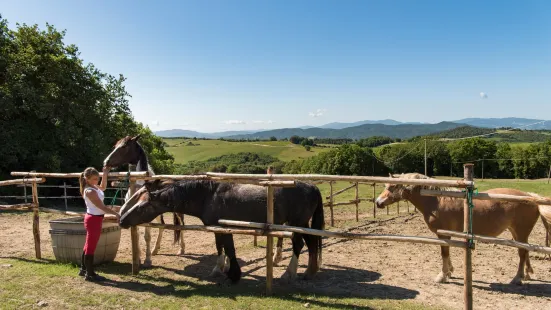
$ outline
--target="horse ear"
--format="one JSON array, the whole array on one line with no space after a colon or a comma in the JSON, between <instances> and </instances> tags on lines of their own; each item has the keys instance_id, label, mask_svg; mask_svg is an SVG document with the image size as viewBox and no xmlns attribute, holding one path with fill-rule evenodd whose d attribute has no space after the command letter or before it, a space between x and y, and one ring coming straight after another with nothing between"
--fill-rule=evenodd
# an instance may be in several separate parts
<instances>
[{"instance_id":1,"label":"horse ear","mask_svg":"<svg viewBox=\"0 0 551 310\"><path fill-rule=\"evenodd\" d=\"M141 136L141 134L139 134L134 137L130 139L133 141L137 141Z\"/></svg>"}]
</instances>

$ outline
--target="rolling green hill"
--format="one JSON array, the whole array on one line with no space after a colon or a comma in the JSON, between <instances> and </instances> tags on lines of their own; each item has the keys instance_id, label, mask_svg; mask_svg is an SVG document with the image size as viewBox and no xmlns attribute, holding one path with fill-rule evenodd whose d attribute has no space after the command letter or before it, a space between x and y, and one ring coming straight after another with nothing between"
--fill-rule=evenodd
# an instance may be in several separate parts
<instances>
[{"instance_id":1,"label":"rolling green hill","mask_svg":"<svg viewBox=\"0 0 551 310\"><path fill-rule=\"evenodd\" d=\"M270 155L284 161L289 161L299 159L307 158L330 149L322 147L314 147L308 152L303 146L292 144L286 141L272 141L250 142L232 142L217 140L203 140L181 139L163 139L167 145L166 150L175 157L175 163L181 164L193 161L204 161L208 159L224 155L246 152Z\"/></svg>"},{"instance_id":2,"label":"rolling green hill","mask_svg":"<svg viewBox=\"0 0 551 310\"><path fill-rule=\"evenodd\" d=\"M304 137L329 138L340 138L359 139L374 136L384 136L394 138L399 138L403 139L430 134L463 126L464 125L448 122L443 122L436 124L407 124L397 125L369 124L341 129L307 128L309 129L291 128L264 131L252 134L237 135L228 137L234 139L267 139L274 137L281 139L288 138L294 135Z\"/></svg>"}]
</instances>

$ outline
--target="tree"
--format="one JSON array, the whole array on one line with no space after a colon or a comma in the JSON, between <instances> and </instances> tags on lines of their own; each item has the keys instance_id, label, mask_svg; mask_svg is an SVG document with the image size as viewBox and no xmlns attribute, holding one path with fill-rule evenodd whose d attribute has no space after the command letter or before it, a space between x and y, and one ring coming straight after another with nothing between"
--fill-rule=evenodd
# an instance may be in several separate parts
<instances>
[{"instance_id":1,"label":"tree","mask_svg":"<svg viewBox=\"0 0 551 310\"><path fill-rule=\"evenodd\" d=\"M304 146L306 151L310 152L311 150L311 146L307 145Z\"/></svg>"},{"instance_id":2,"label":"tree","mask_svg":"<svg viewBox=\"0 0 551 310\"><path fill-rule=\"evenodd\" d=\"M300 144L302 140L302 138L298 136L294 135L289 138L289 141L294 144Z\"/></svg>"},{"instance_id":3,"label":"tree","mask_svg":"<svg viewBox=\"0 0 551 310\"><path fill-rule=\"evenodd\" d=\"M486 158L490 159L495 158L497 150L497 144L493 141L480 138L471 138L473 139L456 140L448 145L451 158L454 162L465 162L481 160ZM488 161L484 163L484 176L493 177L497 175L499 170L497 163L494 161ZM482 165L475 165L475 176L481 176L482 172Z\"/></svg>"},{"instance_id":4,"label":"tree","mask_svg":"<svg viewBox=\"0 0 551 310\"><path fill-rule=\"evenodd\" d=\"M273 136L271 138L270 136L270 141L277 141L277 137Z\"/></svg>"},{"instance_id":5,"label":"tree","mask_svg":"<svg viewBox=\"0 0 551 310\"><path fill-rule=\"evenodd\" d=\"M148 152L154 168L163 173L171 172L173 158L165 151L161 139L154 136L149 129L135 122L131 115L128 103L129 95L124 86L125 76L113 76L102 72L92 64L84 63L76 46L64 44L65 31L58 31L48 23L43 31L36 25L30 26L23 24L13 30L9 30L7 21L0 16L0 129L0 159L0 179L13 170L70 171L79 171L88 166L101 167L103 159L110 151L117 140L129 134L143 133L144 137L140 140Z\"/></svg>"}]
</instances>

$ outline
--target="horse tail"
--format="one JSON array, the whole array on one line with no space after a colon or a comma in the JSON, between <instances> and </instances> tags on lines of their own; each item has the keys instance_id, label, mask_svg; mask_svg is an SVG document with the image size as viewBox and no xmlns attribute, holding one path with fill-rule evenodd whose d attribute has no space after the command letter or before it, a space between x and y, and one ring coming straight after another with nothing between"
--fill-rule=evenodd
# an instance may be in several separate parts
<instances>
[{"instance_id":1,"label":"horse tail","mask_svg":"<svg viewBox=\"0 0 551 310\"><path fill-rule=\"evenodd\" d=\"M316 187L316 194L317 198L316 207L312 216L312 223L311 228L313 229L324 230L325 226L324 212L322 195L320 191ZM318 261L318 268L320 268L322 263L322 236L311 236L317 238Z\"/></svg>"},{"instance_id":2,"label":"horse tail","mask_svg":"<svg viewBox=\"0 0 551 310\"><path fill-rule=\"evenodd\" d=\"M546 239L545 246L549 247L550 246L551 224L551 206L549 205L538 205L538 207L542 221L546 230Z\"/></svg>"},{"instance_id":3,"label":"horse tail","mask_svg":"<svg viewBox=\"0 0 551 310\"><path fill-rule=\"evenodd\" d=\"M182 230L174 230L174 240L173 244L179 244L181 237ZM174 225L183 225L183 221L180 221L180 217L177 213L173 213L173 217Z\"/></svg>"},{"instance_id":4,"label":"horse tail","mask_svg":"<svg viewBox=\"0 0 551 310\"><path fill-rule=\"evenodd\" d=\"M164 218L162 213L160 216L160 223L164 225L165 223Z\"/></svg>"},{"instance_id":5,"label":"horse tail","mask_svg":"<svg viewBox=\"0 0 551 310\"><path fill-rule=\"evenodd\" d=\"M541 219L546 230L546 235L545 246L549 247L550 246L551 232L551 205L538 205L538 209L540 214ZM542 196L532 193L528 193L530 196L535 197L542 197Z\"/></svg>"}]
</instances>

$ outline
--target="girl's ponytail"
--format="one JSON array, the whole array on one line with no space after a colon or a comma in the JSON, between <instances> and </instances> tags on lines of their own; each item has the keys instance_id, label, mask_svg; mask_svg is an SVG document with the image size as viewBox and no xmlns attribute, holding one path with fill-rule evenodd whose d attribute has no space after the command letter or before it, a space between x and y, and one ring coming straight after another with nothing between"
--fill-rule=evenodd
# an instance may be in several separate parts
<instances>
[{"instance_id":1,"label":"girl's ponytail","mask_svg":"<svg viewBox=\"0 0 551 310\"><path fill-rule=\"evenodd\" d=\"M84 172L82 172L79 179L80 192L83 197L84 195L84 191L86 183L86 178L85 180Z\"/></svg>"}]
</instances>

